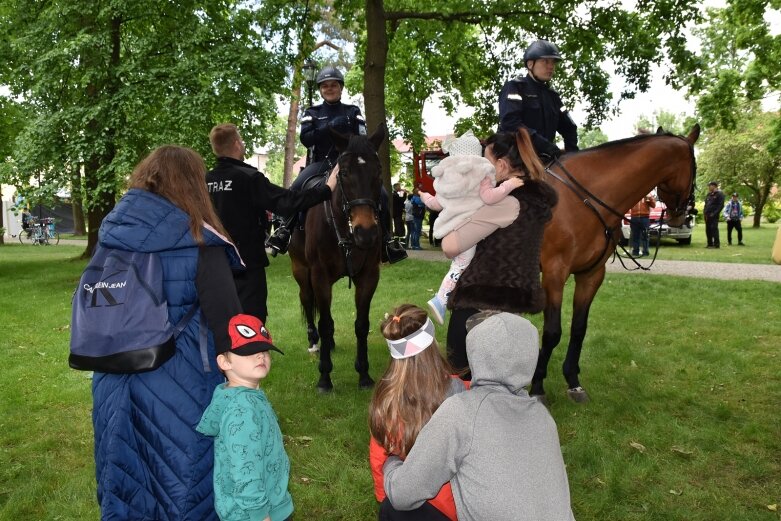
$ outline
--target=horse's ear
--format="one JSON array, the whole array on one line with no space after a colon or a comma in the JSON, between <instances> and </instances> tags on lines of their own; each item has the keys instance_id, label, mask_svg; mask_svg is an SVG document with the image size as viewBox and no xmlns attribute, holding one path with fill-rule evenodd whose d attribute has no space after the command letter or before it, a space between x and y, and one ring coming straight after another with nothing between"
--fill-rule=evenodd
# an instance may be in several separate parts
<instances>
[{"instance_id":1,"label":"horse's ear","mask_svg":"<svg viewBox=\"0 0 781 521\"><path fill-rule=\"evenodd\" d=\"M340 133L332 128L330 128L331 135L333 144L338 152L342 152L347 149L348 143L349 145L350 135Z\"/></svg>"},{"instance_id":2,"label":"horse's ear","mask_svg":"<svg viewBox=\"0 0 781 521\"><path fill-rule=\"evenodd\" d=\"M700 124L696 123L686 138L686 142L687 140L692 146L696 142L699 137L700 133Z\"/></svg>"},{"instance_id":3,"label":"horse's ear","mask_svg":"<svg viewBox=\"0 0 781 521\"><path fill-rule=\"evenodd\" d=\"M380 146L387 135L387 127L385 122L381 122L378 126L374 133L369 137L369 141L371 142L375 149L375 150L379 150Z\"/></svg>"},{"instance_id":4,"label":"horse's ear","mask_svg":"<svg viewBox=\"0 0 781 521\"><path fill-rule=\"evenodd\" d=\"M662 126L659 126L656 131L656 134L664 134L665 132Z\"/></svg>"}]
</instances>

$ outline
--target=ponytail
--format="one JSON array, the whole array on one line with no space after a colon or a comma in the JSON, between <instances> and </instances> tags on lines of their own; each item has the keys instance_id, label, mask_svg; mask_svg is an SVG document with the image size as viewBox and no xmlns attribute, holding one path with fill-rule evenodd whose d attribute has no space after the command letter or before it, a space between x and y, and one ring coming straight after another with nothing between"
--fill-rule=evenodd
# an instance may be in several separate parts
<instances>
[{"instance_id":1,"label":"ponytail","mask_svg":"<svg viewBox=\"0 0 781 521\"><path fill-rule=\"evenodd\" d=\"M544 167L537 155L528 132L525 128L519 128L515 138L520 157L525 171L532 180L541 181L544 176Z\"/></svg>"}]
</instances>

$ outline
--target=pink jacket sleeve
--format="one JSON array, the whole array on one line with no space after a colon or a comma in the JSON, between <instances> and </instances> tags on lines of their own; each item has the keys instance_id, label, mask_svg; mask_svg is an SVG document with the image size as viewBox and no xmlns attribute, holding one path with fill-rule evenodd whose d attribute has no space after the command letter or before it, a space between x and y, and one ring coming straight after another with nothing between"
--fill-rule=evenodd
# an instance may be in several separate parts
<instances>
[{"instance_id":1,"label":"pink jacket sleeve","mask_svg":"<svg viewBox=\"0 0 781 521\"><path fill-rule=\"evenodd\" d=\"M425 192L419 192L419 195L423 203L430 209L436 211L441 211L443 208L435 196L432 195Z\"/></svg>"},{"instance_id":2,"label":"pink jacket sleeve","mask_svg":"<svg viewBox=\"0 0 781 521\"><path fill-rule=\"evenodd\" d=\"M510 185L506 183L501 183L494 187L492 185L490 178L486 177L480 182L480 197L483 202L490 205L495 204L505 198L511 190Z\"/></svg>"}]
</instances>

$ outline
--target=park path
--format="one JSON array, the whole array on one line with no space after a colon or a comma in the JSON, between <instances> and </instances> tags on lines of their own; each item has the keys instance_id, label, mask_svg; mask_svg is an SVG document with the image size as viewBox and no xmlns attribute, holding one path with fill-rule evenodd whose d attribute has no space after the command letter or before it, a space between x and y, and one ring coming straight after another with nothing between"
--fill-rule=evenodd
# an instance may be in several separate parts
<instances>
[{"instance_id":1,"label":"park path","mask_svg":"<svg viewBox=\"0 0 781 521\"><path fill-rule=\"evenodd\" d=\"M746 264L713 262L673 261L657 260L653 265L650 271L638 270L627 272L642 276L669 275L727 280L760 280L776 282L781 282L781 265ZM448 261L440 249L408 250L409 258L431 261ZM608 260L607 267L608 272L627 273L618 260ZM62 239L59 244L85 245L85 240L68 240ZM643 266L647 266L650 262L647 257L639 260ZM633 262L625 260L626 266L634 266Z\"/></svg>"},{"instance_id":2,"label":"park path","mask_svg":"<svg viewBox=\"0 0 781 521\"><path fill-rule=\"evenodd\" d=\"M760 280L776 282L781 282L781 265L743 264L715 262L680 261L656 260L649 271L642 270L628 271L624 269L618 259L607 261L607 272L630 273L640 276L670 275L725 280ZM448 261L440 249L426 249L408 252L410 258L433 261ZM650 262L649 258L638 259L643 266L647 266ZM631 260L625 259L625 264L629 267L635 267Z\"/></svg>"}]
</instances>

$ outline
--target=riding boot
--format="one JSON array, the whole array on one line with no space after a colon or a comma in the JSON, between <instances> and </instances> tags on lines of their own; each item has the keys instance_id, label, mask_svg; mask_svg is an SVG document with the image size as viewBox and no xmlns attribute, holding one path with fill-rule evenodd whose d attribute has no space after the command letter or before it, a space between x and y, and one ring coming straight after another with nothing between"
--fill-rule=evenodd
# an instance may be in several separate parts
<instances>
[{"instance_id":1,"label":"riding boot","mask_svg":"<svg viewBox=\"0 0 781 521\"><path fill-rule=\"evenodd\" d=\"M293 229L295 227L297 219L297 214L294 215L283 221L266 241L265 246L271 249L271 253L272 257L276 257L279 254L284 254L287 252Z\"/></svg>"},{"instance_id":2,"label":"riding boot","mask_svg":"<svg viewBox=\"0 0 781 521\"><path fill-rule=\"evenodd\" d=\"M388 262L391 264L401 261L407 258L408 256L406 251L397 238L392 237L389 231L384 230L383 237L382 262Z\"/></svg>"}]
</instances>

